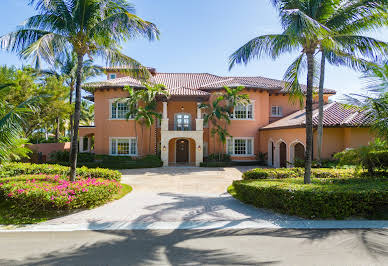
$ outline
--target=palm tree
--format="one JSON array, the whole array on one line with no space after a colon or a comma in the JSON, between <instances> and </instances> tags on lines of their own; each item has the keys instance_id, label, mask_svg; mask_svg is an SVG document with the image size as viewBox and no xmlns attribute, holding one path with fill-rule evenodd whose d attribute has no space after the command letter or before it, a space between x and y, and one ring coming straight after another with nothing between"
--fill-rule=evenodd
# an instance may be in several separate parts
<instances>
[{"instance_id":1,"label":"palm tree","mask_svg":"<svg viewBox=\"0 0 388 266\"><path fill-rule=\"evenodd\" d=\"M374 44L378 46L382 44L379 41L357 35L383 26L388 23L386 12L387 0L367 0L349 1L344 5L343 1L335 0L322 12L317 13L315 19L335 32L336 40L349 47L354 44L351 41L357 38L361 40L364 39L366 43ZM371 64L363 59L357 58L349 54L343 53L334 53L321 49L321 55L318 98L319 97L318 131L317 146L317 158L320 163L321 159L322 142L323 130L323 109L324 101L323 97L325 74L325 66L327 60L330 64L347 66L357 70L365 71ZM368 56L368 54L363 54L363 56ZM369 58L371 61L375 58ZM379 48L375 46L374 49Z\"/></svg>"},{"instance_id":2,"label":"palm tree","mask_svg":"<svg viewBox=\"0 0 388 266\"><path fill-rule=\"evenodd\" d=\"M223 128L219 124L223 122L230 124L230 115L227 110L227 107L223 103L225 99L224 95L220 94L210 103L203 103L198 107L204 110L204 124L211 122L212 128L210 132L213 137L214 145L214 155L216 152L216 140L215 135L219 135L221 141L222 143L222 139L223 132L218 128ZM221 153L219 153L219 159L221 159Z\"/></svg>"},{"instance_id":3,"label":"palm tree","mask_svg":"<svg viewBox=\"0 0 388 266\"><path fill-rule=\"evenodd\" d=\"M94 124L94 104L91 103L86 100L82 100L81 105L80 124L87 126Z\"/></svg>"},{"instance_id":4,"label":"palm tree","mask_svg":"<svg viewBox=\"0 0 388 266\"><path fill-rule=\"evenodd\" d=\"M25 115L31 112L36 106L37 101L37 97L31 98L23 102L16 106L10 105L4 98L9 92L10 88L13 84L1 84L0 87L0 162L8 160L15 152L17 150L22 154L26 154L26 149L22 148L26 142L22 139L23 133L23 125L25 121L26 117Z\"/></svg>"},{"instance_id":5,"label":"palm tree","mask_svg":"<svg viewBox=\"0 0 388 266\"><path fill-rule=\"evenodd\" d=\"M278 34L266 35L255 38L247 43L230 56L230 69L236 64L247 63L253 59L264 55L268 55L275 59L284 53L300 51L299 57L290 65L285 74L284 78L287 82L287 89L292 97L299 97L303 104L305 96L306 122L306 153L304 182L307 184L311 183L311 173L312 153L313 135L312 114L313 92L316 67L315 57L316 53L322 50L331 54L338 55L342 54L349 55L353 55L359 53L362 55L375 55L376 51L380 52L382 48L386 47L385 43L380 42L376 45L375 40L369 38L358 36L352 38L347 36L348 42L341 41L341 36L339 36L331 29L314 19L318 13L322 13L327 9L331 8L333 2L329 1L311 0L306 1L300 0L293 1L283 0L272 0L273 5L278 9L284 30L282 34ZM301 74L300 71L306 59L307 63L307 81L306 92L303 93L298 79Z\"/></svg>"},{"instance_id":6,"label":"palm tree","mask_svg":"<svg viewBox=\"0 0 388 266\"><path fill-rule=\"evenodd\" d=\"M125 0L57 0L53 1L41 0L31 0L30 2L39 13L31 17L16 31L1 37L1 47L5 48L10 51L15 51L25 58L32 58L36 61L44 61L54 64L56 57L63 57L67 53L74 52L77 56L77 65L76 70L74 124L70 157L71 168L70 173L70 180L75 181L77 156L77 147L81 101L81 87L84 58L87 54L90 59L94 56L101 56L109 66L129 66L129 72L142 78L147 78L150 73L135 60L121 53L119 44L123 41L141 36L151 40L158 38L159 32L155 25L136 16L134 7Z\"/></svg>"}]
</instances>

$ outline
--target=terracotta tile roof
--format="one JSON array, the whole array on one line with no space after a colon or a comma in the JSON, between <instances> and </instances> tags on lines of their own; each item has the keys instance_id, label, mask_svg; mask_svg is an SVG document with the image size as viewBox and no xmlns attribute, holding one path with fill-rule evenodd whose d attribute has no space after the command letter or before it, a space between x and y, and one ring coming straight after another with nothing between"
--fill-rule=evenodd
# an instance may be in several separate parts
<instances>
[{"instance_id":1,"label":"terracotta tile roof","mask_svg":"<svg viewBox=\"0 0 388 266\"><path fill-rule=\"evenodd\" d=\"M271 79L263 77L223 77L205 73L155 73L149 81L152 83L161 84L165 85L167 89L186 88L203 90L220 89L226 86L232 87L243 86L249 88L255 88L267 90L271 90L282 93L287 93L284 81ZM96 82L84 84L84 88L88 88L93 89L105 87L121 87L126 86L143 87L139 81L130 77L126 77L122 78L113 79L102 82ZM335 94L335 91L326 89L324 93L331 94ZM306 87L302 85L304 91Z\"/></svg>"},{"instance_id":2,"label":"terracotta tile roof","mask_svg":"<svg viewBox=\"0 0 388 266\"><path fill-rule=\"evenodd\" d=\"M355 107L347 107L340 103L334 102L324 106L324 114L323 123L324 127L351 127L368 126L371 121L366 115L363 111L361 111ZM298 127L305 127L306 123L305 118L305 110L301 110L281 119L260 129L263 130ZM318 108L313 111L313 125L316 126L318 125Z\"/></svg>"},{"instance_id":3,"label":"terracotta tile roof","mask_svg":"<svg viewBox=\"0 0 388 266\"><path fill-rule=\"evenodd\" d=\"M170 89L167 90L170 96L210 96L210 93L196 89L193 89L181 87L182 88Z\"/></svg>"}]
</instances>

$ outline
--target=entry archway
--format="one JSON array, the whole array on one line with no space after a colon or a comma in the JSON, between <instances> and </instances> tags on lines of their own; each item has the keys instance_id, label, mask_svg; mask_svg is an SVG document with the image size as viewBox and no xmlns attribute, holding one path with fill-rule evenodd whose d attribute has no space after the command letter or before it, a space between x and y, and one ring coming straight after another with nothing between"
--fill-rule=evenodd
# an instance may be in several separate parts
<instances>
[{"instance_id":1,"label":"entry archway","mask_svg":"<svg viewBox=\"0 0 388 266\"><path fill-rule=\"evenodd\" d=\"M294 164L296 159L303 160L305 159L305 147L303 143L297 140L290 144L290 161L293 165Z\"/></svg>"},{"instance_id":2,"label":"entry archway","mask_svg":"<svg viewBox=\"0 0 388 266\"><path fill-rule=\"evenodd\" d=\"M286 142L281 139L276 142L274 152L275 153L274 160L274 167L276 168L283 167L287 167L287 146Z\"/></svg>"}]
</instances>

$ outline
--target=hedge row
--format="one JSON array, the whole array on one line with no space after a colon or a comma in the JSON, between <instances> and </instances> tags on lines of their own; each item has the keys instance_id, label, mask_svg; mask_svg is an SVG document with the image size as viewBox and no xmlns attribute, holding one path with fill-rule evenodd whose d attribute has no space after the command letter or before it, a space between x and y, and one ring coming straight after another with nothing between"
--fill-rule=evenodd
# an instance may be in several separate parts
<instances>
[{"instance_id":1,"label":"hedge row","mask_svg":"<svg viewBox=\"0 0 388 266\"><path fill-rule=\"evenodd\" d=\"M69 167L59 165L43 164L17 163L10 163L0 166L0 178L22 175L44 174L53 175L67 176L70 170ZM86 167L77 168L77 176L82 179L91 178L103 178L103 179L119 181L121 180L121 173L117 171L113 170L105 169L100 168L90 169Z\"/></svg>"},{"instance_id":2,"label":"hedge row","mask_svg":"<svg viewBox=\"0 0 388 266\"><path fill-rule=\"evenodd\" d=\"M244 173L242 177L244 180L265 179L274 179L295 178L304 177L304 168L290 168L268 169L257 168L248 171ZM311 174L312 178L350 178L355 175L354 170L350 169L335 169L319 168L311 169Z\"/></svg>"},{"instance_id":3,"label":"hedge row","mask_svg":"<svg viewBox=\"0 0 388 266\"><path fill-rule=\"evenodd\" d=\"M295 179L269 180L245 180L233 182L234 196L245 203L252 204L257 207L269 209L283 213L312 219L321 218L332 218L341 219L349 217L375 217L388 209L388 180L380 178L372 179L362 179L358 178L342 179L329 178L323 179L313 179L312 185L304 185L302 177Z\"/></svg>"}]
</instances>

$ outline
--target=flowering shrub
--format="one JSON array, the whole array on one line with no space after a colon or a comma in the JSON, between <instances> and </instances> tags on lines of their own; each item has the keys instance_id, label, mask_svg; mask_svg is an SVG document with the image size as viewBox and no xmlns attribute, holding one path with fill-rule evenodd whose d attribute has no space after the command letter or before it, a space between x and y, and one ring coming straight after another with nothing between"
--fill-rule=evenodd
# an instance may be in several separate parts
<instances>
[{"instance_id":1,"label":"flowering shrub","mask_svg":"<svg viewBox=\"0 0 388 266\"><path fill-rule=\"evenodd\" d=\"M21 175L42 174L54 175L65 176L69 174L69 167L57 165L41 164L19 163L8 163L0 167L0 177L9 177ZM113 170L100 168L90 169L86 167L77 168L77 175L81 178L102 178L110 180L120 181L121 177L121 173Z\"/></svg>"},{"instance_id":2,"label":"flowering shrub","mask_svg":"<svg viewBox=\"0 0 388 266\"><path fill-rule=\"evenodd\" d=\"M0 180L0 197L13 203L15 207L23 209L31 212L45 210L64 210L95 207L109 201L113 196L119 192L121 187L120 183L114 180L110 180L99 178L90 178L80 179L74 182L71 182L64 178L58 175L49 175L41 174L39 175L33 175L4 178Z\"/></svg>"}]
</instances>

